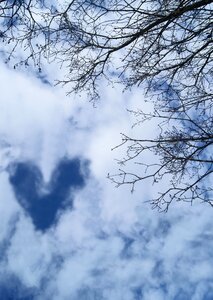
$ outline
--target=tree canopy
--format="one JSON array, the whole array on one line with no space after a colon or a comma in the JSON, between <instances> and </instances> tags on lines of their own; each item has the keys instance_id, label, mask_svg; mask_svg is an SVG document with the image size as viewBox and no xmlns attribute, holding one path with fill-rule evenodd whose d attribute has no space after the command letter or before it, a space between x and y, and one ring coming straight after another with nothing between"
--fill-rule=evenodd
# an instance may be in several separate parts
<instances>
[{"instance_id":1,"label":"tree canopy","mask_svg":"<svg viewBox=\"0 0 213 300\"><path fill-rule=\"evenodd\" d=\"M8 56L9 60L19 46L24 47L26 55L20 62L27 65L33 63L38 69L42 68L42 59L57 60L66 71L65 77L57 80L63 85L68 85L71 92L79 93L86 90L90 100L96 101L100 95L99 86L102 79L111 82L122 82L126 88L137 86L143 91L147 101L152 101L154 108L152 112L144 112L141 108L137 111L133 112L142 127L145 121L158 120L159 135L152 139L143 139L139 137L132 137L122 134L122 146L127 146L127 156L119 161L122 167L118 175L109 175L110 179L118 185L130 184L133 191L136 184L144 180L152 179L155 185L164 178L168 176L168 182L164 191L157 194L155 199L151 199L152 207L166 211L173 201L190 201L201 200L213 206L213 190L212 186L213 172L213 158L212 154L213 136L213 97L212 80L213 72L212 68L213 60L213 0L95 0L80 0L51 2L43 0L9 1L0 1L0 12L1 30L0 37L4 42L12 45ZM159 157L156 163L148 163L144 161L144 155L149 150ZM141 166L141 174L136 174L133 170L128 173L127 168L130 161L135 162Z\"/></svg>"}]
</instances>

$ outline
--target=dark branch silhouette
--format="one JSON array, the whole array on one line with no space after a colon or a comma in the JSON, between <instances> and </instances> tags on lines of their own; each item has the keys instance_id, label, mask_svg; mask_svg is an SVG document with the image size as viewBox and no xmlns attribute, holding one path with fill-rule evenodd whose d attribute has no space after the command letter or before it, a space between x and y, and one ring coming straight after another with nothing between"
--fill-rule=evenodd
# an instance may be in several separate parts
<instances>
[{"instance_id":1,"label":"dark branch silhouette","mask_svg":"<svg viewBox=\"0 0 213 300\"><path fill-rule=\"evenodd\" d=\"M80 93L86 91L91 101L96 101L99 96L99 85L102 79L111 82L121 81L127 89L136 86L140 86L147 101L151 101L154 107L152 112L146 113L141 110L133 112L136 118L136 122L143 130L143 122L155 120L158 122L158 132L153 139L138 137L132 137L122 134L122 143L118 146L127 147L127 156L119 161L123 168L118 175L109 175L109 178L119 186L125 184L130 184L133 191L136 184L142 181L152 179L154 185L168 177L166 189L151 200L152 206L166 211L173 201L189 201L200 200L213 205L213 197L211 185L213 166L212 168L213 120L212 107L213 99L212 79L213 73L213 0L118 0L103 1L79 0L67 1L57 6L51 6L43 0L19 1L0 1L0 15L1 29L0 38L6 43L12 44L8 58L9 60L19 45L24 47L26 55L21 62L27 65L33 62L37 68L42 68L43 59L58 61L67 72L65 78L58 79L58 83L70 86L70 92ZM142 174L135 174L134 169L130 172L126 171L130 162L134 162L140 165ZM158 158L156 163L145 162L146 152L151 152Z\"/></svg>"}]
</instances>

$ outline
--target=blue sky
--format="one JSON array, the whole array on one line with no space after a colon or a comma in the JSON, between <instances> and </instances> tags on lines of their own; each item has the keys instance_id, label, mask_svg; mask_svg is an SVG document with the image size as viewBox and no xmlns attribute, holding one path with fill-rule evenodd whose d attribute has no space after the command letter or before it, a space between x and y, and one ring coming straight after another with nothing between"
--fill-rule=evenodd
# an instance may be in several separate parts
<instances>
[{"instance_id":1,"label":"blue sky","mask_svg":"<svg viewBox=\"0 0 213 300\"><path fill-rule=\"evenodd\" d=\"M10 173L9 171L9 181L13 188L16 198L21 206L30 217L36 229L38 230L45 231L57 222L57 214L68 208L72 209L73 205L73 200L71 194L71 190L84 187L84 177L80 172L80 159L74 159L72 160L63 160L59 162L52 174L48 187L42 191L43 180L42 175L38 167L29 162L19 162L9 168L14 170Z\"/></svg>"},{"instance_id":2,"label":"blue sky","mask_svg":"<svg viewBox=\"0 0 213 300\"><path fill-rule=\"evenodd\" d=\"M1 161L0 188L0 299L70 300L141 300L182 299L207 300L213 299L213 262L212 255L213 241L212 208L199 203L192 205L181 203L174 203L167 214L160 214L144 202L151 198L156 188L150 182L136 186L136 191L132 195L128 186L116 188L106 178L108 172L115 173L118 169L115 159L123 156L126 150L122 148L112 151L110 150L120 142L120 132L151 136L155 133L155 123L132 128L135 119L126 110L139 108L150 109L149 104L144 103L143 92L139 89L134 89L130 92L122 93L122 87L117 85L114 89L103 82L101 88L101 99L95 108L83 97L66 97L64 88L53 86L53 75L61 72L56 64L47 65L41 77L31 69L14 69L1 63L0 68L1 95L0 100L0 157ZM147 160L154 160L153 156L147 155ZM168 183L164 181L160 184L164 186Z\"/></svg>"}]
</instances>

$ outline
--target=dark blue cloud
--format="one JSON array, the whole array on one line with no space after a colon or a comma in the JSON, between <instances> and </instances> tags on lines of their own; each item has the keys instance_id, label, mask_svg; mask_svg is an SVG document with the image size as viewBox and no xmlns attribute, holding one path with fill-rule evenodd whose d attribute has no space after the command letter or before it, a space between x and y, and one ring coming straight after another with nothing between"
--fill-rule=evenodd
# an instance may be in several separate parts
<instances>
[{"instance_id":1,"label":"dark blue cloud","mask_svg":"<svg viewBox=\"0 0 213 300\"><path fill-rule=\"evenodd\" d=\"M0 285L0 299L3 300L32 300L36 299L39 293L38 289L25 287L22 283L16 276L12 275L4 274L4 279L1 278Z\"/></svg>"},{"instance_id":2,"label":"dark blue cloud","mask_svg":"<svg viewBox=\"0 0 213 300\"><path fill-rule=\"evenodd\" d=\"M205 294L204 295L204 300L212 300L213 298L213 286L211 285L208 290L208 287L207 290Z\"/></svg>"},{"instance_id":3,"label":"dark blue cloud","mask_svg":"<svg viewBox=\"0 0 213 300\"><path fill-rule=\"evenodd\" d=\"M171 228L171 224L168 220L162 219L160 219L155 232L156 237L158 237L167 236L170 232Z\"/></svg>"},{"instance_id":4,"label":"dark blue cloud","mask_svg":"<svg viewBox=\"0 0 213 300\"><path fill-rule=\"evenodd\" d=\"M16 225L19 219L19 215L17 214L15 214L10 220L8 223L7 233L5 237L1 240L0 241L0 261L2 261L6 256L7 251L10 246L10 244L11 240L14 235L16 231Z\"/></svg>"},{"instance_id":5,"label":"dark blue cloud","mask_svg":"<svg viewBox=\"0 0 213 300\"><path fill-rule=\"evenodd\" d=\"M191 288L189 284L187 287L187 289L182 289L184 288L177 289L177 292L174 298L174 300L186 300L191 299L195 291L191 285Z\"/></svg>"},{"instance_id":6,"label":"dark blue cloud","mask_svg":"<svg viewBox=\"0 0 213 300\"><path fill-rule=\"evenodd\" d=\"M142 300L143 298L143 296L142 287L136 287L132 289L133 295L133 299L136 300Z\"/></svg>"},{"instance_id":7,"label":"dark blue cloud","mask_svg":"<svg viewBox=\"0 0 213 300\"><path fill-rule=\"evenodd\" d=\"M36 74L38 79L41 80L41 81L43 84L51 86L51 84L49 80L48 79L47 75L41 72L43 71L40 69L39 70Z\"/></svg>"},{"instance_id":8,"label":"dark blue cloud","mask_svg":"<svg viewBox=\"0 0 213 300\"><path fill-rule=\"evenodd\" d=\"M132 252L132 245L134 244L135 240L133 238L126 236L125 237L123 234L122 239L124 243L124 246L121 252L121 258L126 259L131 259L134 254Z\"/></svg>"},{"instance_id":9,"label":"dark blue cloud","mask_svg":"<svg viewBox=\"0 0 213 300\"><path fill-rule=\"evenodd\" d=\"M107 299L101 294L104 292L100 290L102 289L92 289L88 287L85 287L81 289L77 292L77 296L74 298L72 299L75 300L79 299L82 300L102 300Z\"/></svg>"},{"instance_id":10,"label":"dark blue cloud","mask_svg":"<svg viewBox=\"0 0 213 300\"><path fill-rule=\"evenodd\" d=\"M16 196L20 204L31 218L36 228L43 231L51 227L56 221L58 212L68 207L72 209L73 202L70 198L70 189L84 187L85 179L82 174L79 159L75 159L73 160L61 160L54 171L47 191L42 192L42 188L44 188L43 179L41 172L38 167L28 162L21 162L14 164L9 168L10 182L14 190Z\"/></svg>"}]
</instances>

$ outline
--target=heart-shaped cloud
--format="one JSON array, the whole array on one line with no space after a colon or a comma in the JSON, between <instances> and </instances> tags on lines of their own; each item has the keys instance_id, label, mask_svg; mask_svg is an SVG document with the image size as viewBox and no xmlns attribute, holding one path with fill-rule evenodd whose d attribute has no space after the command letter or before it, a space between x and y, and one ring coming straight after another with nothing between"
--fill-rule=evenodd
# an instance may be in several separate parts
<instances>
[{"instance_id":1,"label":"heart-shaped cloud","mask_svg":"<svg viewBox=\"0 0 213 300\"><path fill-rule=\"evenodd\" d=\"M85 183L85 179L81 171L80 159L66 160L68 159L60 161L53 172L51 179L47 187L44 183L42 174L38 167L29 162L21 162L13 164L9 167L10 181L12 186L19 204L20 204L31 218L37 230L44 231L52 226L58 220L56 220L58 212L68 207L72 209L73 199L69 197L71 189L83 187Z\"/></svg>"}]
</instances>

